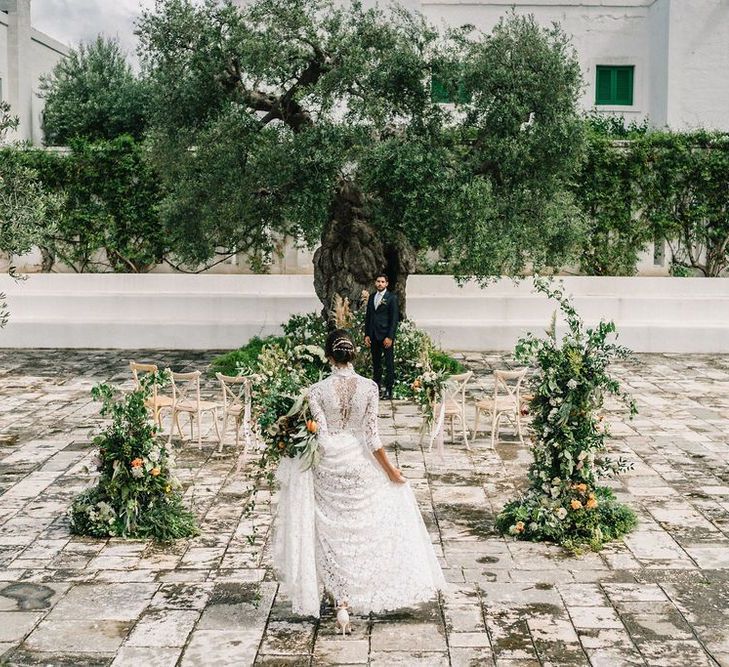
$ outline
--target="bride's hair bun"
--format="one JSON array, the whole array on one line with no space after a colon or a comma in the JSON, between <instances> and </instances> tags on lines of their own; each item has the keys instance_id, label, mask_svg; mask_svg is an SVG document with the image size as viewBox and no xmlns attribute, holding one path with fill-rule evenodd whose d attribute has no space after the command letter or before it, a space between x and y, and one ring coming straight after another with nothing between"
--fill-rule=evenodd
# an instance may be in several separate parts
<instances>
[{"instance_id":1,"label":"bride's hair bun","mask_svg":"<svg viewBox=\"0 0 729 667\"><path fill-rule=\"evenodd\" d=\"M327 357L332 359L337 363L341 364L351 362L355 358L356 350L354 342L350 334L345 329L337 329L329 334L326 341L325 348L325 353Z\"/></svg>"}]
</instances>

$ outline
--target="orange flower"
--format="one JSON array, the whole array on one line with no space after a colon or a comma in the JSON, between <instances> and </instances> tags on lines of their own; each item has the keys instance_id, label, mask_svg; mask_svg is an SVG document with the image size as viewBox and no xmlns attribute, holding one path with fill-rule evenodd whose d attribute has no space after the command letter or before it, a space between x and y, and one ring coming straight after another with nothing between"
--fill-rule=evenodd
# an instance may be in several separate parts
<instances>
[{"instance_id":1,"label":"orange flower","mask_svg":"<svg viewBox=\"0 0 729 667\"><path fill-rule=\"evenodd\" d=\"M133 468L137 468L143 465L143 459L138 457L131 461L131 467Z\"/></svg>"},{"instance_id":2,"label":"orange flower","mask_svg":"<svg viewBox=\"0 0 729 667\"><path fill-rule=\"evenodd\" d=\"M421 387L421 383L419 379L416 379L412 384L412 388L415 390L416 390Z\"/></svg>"},{"instance_id":3,"label":"orange flower","mask_svg":"<svg viewBox=\"0 0 729 667\"><path fill-rule=\"evenodd\" d=\"M523 521L518 521L515 525L515 527L516 531L520 533L524 531L525 527L525 525Z\"/></svg>"},{"instance_id":4,"label":"orange flower","mask_svg":"<svg viewBox=\"0 0 729 667\"><path fill-rule=\"evenodd\" d=\"M593 509L597 507L598 505L598 501L593 497L592 497L588 499L586 503L586 507L589 509Z\"/></svg>"},{"instance_id":5,"label":"orange flower","mask_svg":"<svg viewBox=\"0 0 729 667\"><path fill-rule=\"evenodd\" d=\"M161 472L160 468L159 467L155 467L150 470L150 474L155 477L159 475Z\"/></svg>"},{"instance_id":6,"label":"orange flower","mask_svg":"<svg viewBox=\"0 0 729 667\"><path fill-rule=\"evenodd\" d=\"M313 420L307 420L306 424L307 430L311 433L316 433L318 430L318 425L316 421L312 419Z\"/></svg>"},{"instance_id":7,"label":"orange flower","mask_svg":"<svg viewBox=\"0 0 729 667\"><path fill-rule=\"evenodd\" d=\"M576 499L571 500L571 506L573 510L577 510L581 508L582 508L582 502Z\"/></svg>"},{"instance_id":8,"label":"orange flower","mask_svg":"<svg viewBox=\"0 0 729 667\"><path fill-rule=\"evenodd\" d=\"M575 484L574 488L580 492L581 493L585 493L587 490L587 486L585 483Z\"/></svg>"},{"instance_id":9,"label":"orange flower","mask_svg":"<svg viewBox=\"0 0 729 667\"><path fill-rule=\"evenodd\" d=\"M278 444L278 448L281 450L285 448L285 446L286 446L284 442L279 442Z\"/></svg>"}]
</instances>

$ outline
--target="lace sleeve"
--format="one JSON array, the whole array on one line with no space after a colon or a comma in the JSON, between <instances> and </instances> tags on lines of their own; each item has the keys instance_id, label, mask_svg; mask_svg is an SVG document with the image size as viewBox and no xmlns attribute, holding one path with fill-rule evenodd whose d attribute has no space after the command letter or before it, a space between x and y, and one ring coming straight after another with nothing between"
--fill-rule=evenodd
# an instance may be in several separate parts
<instances>
[{"instance_id":1,"label":"lace sleeve","mask_svg":"<svg viewBox=\"0 0 729 667\"><path fill-rule=\"evenodd\" d=\"M319 387L315 386L309 390L308 401L310 410L313 418L318 424L318 429L317 433L320 435L327 435L327 424L325 415L320 403L319 392Z\"/></svg>"},{"instance_id":2,"label":"lace sleeve","mask_svg":"<svg viewBox=\"0 0 729 667\"><path fill-rule=\"evenodd\" d=\"M364 418L364 433L365 441L370 451L374 452L383 446L379 436L378 425L378 391L377 386L373 383L368 392L367 397L367 401Z\"/></svg>"}]
</instances>

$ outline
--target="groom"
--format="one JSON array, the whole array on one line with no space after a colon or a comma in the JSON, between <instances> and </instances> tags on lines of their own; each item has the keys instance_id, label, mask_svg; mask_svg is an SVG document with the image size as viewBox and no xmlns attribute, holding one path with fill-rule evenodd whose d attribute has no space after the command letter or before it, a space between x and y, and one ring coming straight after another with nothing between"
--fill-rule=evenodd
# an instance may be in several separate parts
<instances>
[{"instance_id":1,"label":"groom","mask_svg":"<svg viewBox=\"0 0 729 667\"><path fill-rule=\"evenodd\" d=\"M365 317L365 345L371 348L374 380L382 392L382 357L384 352L386 368L385 389L383 398L388 399L392 398L394 382L394 344L399 315L397 296L387 290L388 284L388 277L383 274L378 274L375 281L376 292L369 297Z\"/></svg>"}]
</instances>

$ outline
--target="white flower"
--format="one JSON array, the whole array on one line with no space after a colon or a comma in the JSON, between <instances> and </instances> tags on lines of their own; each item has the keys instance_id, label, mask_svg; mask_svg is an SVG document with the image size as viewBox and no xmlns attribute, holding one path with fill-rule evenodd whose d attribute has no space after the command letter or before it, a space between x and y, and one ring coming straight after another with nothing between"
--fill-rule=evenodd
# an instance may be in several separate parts
<instances>
[{"instance_id":1,"label":"white flower","mask_svg":"<svg viewBox=\"0 0 729 667\"><path fill-rule=\"evenodd\" d=\"M160 448L158 447L153 447L150 451L148 455L149 460L154 463L158 462L160 458L161 452Z\"/></svg>"},{"instance_id":2,"label":"white flower","mask_svg":"<svg viewBox=\"0 0 729 667\"><path fill-rule=\"evenodd\" d=\"M131 473L132 477L137 478L137 479L143 477L144 473L144 468L140 465L141 466L133 467L131 469Z\"/></svg>"},{"instance_id":3,"label":"white flower","mask_svg":"<svg viewBox=\"0 0 729 667\"><path fill-rule=\"evenodd\" d=\"M574 379L570 379L567 384L568 388L572 390L573 390L578 386L578 382Z\"/></svg>"},{"instance_id":4,"label":"white flower","mask_svg":"<svg viewBox=\"0 0 729 667\"><path fill-rule=\"evenodd\" d=\"M587 452L584 450L582 450L578 455L578 460L581 461L587 457Z\"/></svg>"},{"instance_id":5,"label":"white flower","mask_svg":"<svg viewBox=\"0 0 729 667\"><path fill-rule=\"evenodd\" d=\"M564 507L560 507L556 512L557 515L560 520L562 520L566 517L568 513L566 509Z\"/></svg>"},{"instance_id":6,"label":"white flower","mask_svg":"<svg viewBox=\"0 0 729 667\"><path fill-rule=\"evenodd\" d=\"M560 493L560 488L557 486L553 486L555 487L551 487L550 493L553 499L558 497Z\"/></svg>"}]
</instances>

